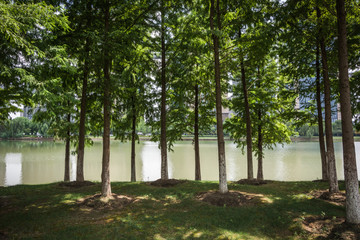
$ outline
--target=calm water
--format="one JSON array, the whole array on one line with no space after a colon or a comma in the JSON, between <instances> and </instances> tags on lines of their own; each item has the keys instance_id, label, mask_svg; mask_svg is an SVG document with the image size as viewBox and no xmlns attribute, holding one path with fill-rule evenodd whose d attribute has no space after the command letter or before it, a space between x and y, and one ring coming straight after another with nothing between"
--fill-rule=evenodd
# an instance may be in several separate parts
<instances>
[{"instance_id":1,"label":"calm water","mask_svg":"<svg viewBox=\"0 0 360 240\"><path fill-rule=\"evenodd\" d=\"M64 168L64 153L65 147L62 142L32 142L16 141L12 142L0 141L0 186L7 186L22 184L38 184L54 182L63 180ZM268 179L286 181L321 179L321 166L318 142L299 142L283 146L279 146L272 150L265 151L264 168L264 177ZM137 180L148 181L160 178L160 152L157 143L145 141L136 145L136 170ZM194 179L194 150L190 140L175 144L174 151L169 153L169 174L170 178L189 179ZM111 141L111 181L130 181L130 143L122 143L118 141ZM203 180L218 180L217 145L215 141L205 141L200 144L201 171ZM226 149L227 171L228 181L237 180L246 177L246 157L232 142L226 142ZM85 162L84 171L86 180L100 181L101 172L102 142L95 142L93 146L85 149ZM342 147L342 142L335 143L338 178L343 180ZM76 168L76 156L71 155L71 179L75 180ZM360 166L360 143L356 142L356 147L358 166ZM255 160L253 169L257 169L257 164Z\"/></svg>"}]
</instances>

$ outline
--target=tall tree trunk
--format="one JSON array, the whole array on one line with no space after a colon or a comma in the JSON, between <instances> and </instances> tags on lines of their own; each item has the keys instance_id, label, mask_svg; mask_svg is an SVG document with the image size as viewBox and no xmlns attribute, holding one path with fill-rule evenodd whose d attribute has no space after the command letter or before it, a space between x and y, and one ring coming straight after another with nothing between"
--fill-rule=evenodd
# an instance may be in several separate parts
<instances>
[{"instance_id":1,"label":"tall tree trunk","mask_svg":"<svg viewBox=\"0 0 360 240\"><path fill-rule=\"evenodd\" d=\"M342 118L342 136L343 148L344 170L346 193L346 221L349 223L360 224L360 202L359 187L357 171L352 122L351 104L350 99L350 90L348 72L347 40L346 19L346 15L344 3L344 0L337 0L336 3L338 23L338 49L339 69L340 91L341 116Z\"/></svg>"},{"instance_id":2,"label":"tall tree trunk","mask_svg":"<svg viewBox=\"0 0 360 240\"><path fill-rule=\"evenodd\" d=\"M324 137L323 122L322 113L321 98L321 94L320 73L320 55L319 46L317 43L316 56L316 95L317 109L317 113L318 117L317 118L318 122L319 140L320 151L322 167L322 180L328 180L328 165L326 155Z\"/></svg>"},{"instance_id":3,"label":"tall tree trunk","mask_svg":"<svg viewBox=\"0 0 360 240\"><path fill-rule=\"evenodd\" d=\"M219 193L227 193L228 189L226 175L226 169L225 148L225 144L223 131L222 114L222 105L221 78L220 69L219 46L219 37L215 34L214 19L214 15L215 11L214 0L211 0L210 13L210 26L212 34L214 53L215 80L216 84L216 109L217 131L218 150L219 170ZM220 13L219 0L217 0L216 8L217 16L217 29L221 31L221 24Z\"/></svg>"},{"instance_id":4,"label":"tall tree trunk","mask_svg":"<svg viewBox=\"0 0 360 240\"><path fill-rule=\"evenodd\" d=\"M263 174L263 138L261 120L262 116L261 111L261 109L258 109L258 123L259 121L258 128L258 147L258 167L257 178L258 180L262 180L264 179Z\"/></svg>"},{"instance_id":5,"label":"tall tree trunk","mask_svg":"<svg viewBox=\"0 0 360 240\"><path fill-rule=\"evenodd\" d=\"M70 130L68 126L66 141L65 150L65 164L64 181L66 182L70 181ZM69 113L67 116L67 122L69 125L71 120L71 116ZM68 106L70 105L68 100Z\"/></svg>"},{"instance_id":6,"label":"tall tree trunk","mask_svg":"<svg viewBox=\"0 0 360 240\"><path fill-rule=\"evenodd\" d=\"M241 79L243 88L244 102L245 111L246 127L246 134L247 154L247 175L248 179L253 179L253 169L252 148L252 136L251 121L249 104L248 97L248 92L247 88L245 71L244 62L243 56L241 54L241 63L240 61L241 69ZM239 30L239 37L241 37L241 30Z\"/></svg>"},{"instance_id":7,"label":"tall tree trunk","mask_svg":"<svg viewBox=\"0 0 360 240\"><path fill-rule=\"evenodd\" d=\"M84 159L85 137L86 132L85 123L86 114L87 98L87 87L89 71L89 66L90 44L90 39L91 38L87 37L85 43L85 56L83 72L82 90L81 101L80 117L79 130L79 139L77 155L77 166L76 181L84 182ZM91 3L92 2L88 1L86 7L87 20L86 27L90 27L91 23L91 14L90 16Z\"/></svg>"},{"instance_id":8,"label":"tall tree trunk","mask_svg":"<svg viewBox=\"0 0 360 240\"><path fill-rule=\"evenodd\" d=\"M167 151L166 127L167 126L166 119L166 57L165 34L165 23L164 8L164 4L162 0L161 5L161 120L160 118L161 124L161 137L160 141L161 155L161 179L165 180L168 179L168 172Z\"/></svg>"},{"instance_id":9,"label":"tall tree trunk","mask_svg":"<svg viewBox=\"0 0 360 240\"><path fill-rule=\"evenodd\" d=\"M109 10L110 6L109 4L109 0L106 0L104 8L105 33L104 42L104 69L103 67L104 75L104 110L103 108L104 114L104 119L103 142L103 148L102 171L102 196L107 198L111 196L110 173L109 164L110 166L110 118L111 118L110 114L111 108L110 89L111 85L110 76L110 67L109 44L108 40L109 28L110 15Z\"/></svg>"},{"instance_id":10,"label":"tall tree trunk","mask_svg":"<svg viewBox=\"0 0 360 240\"><path fill-rule=\"evenodd\" d=\"M333 139L332 129L331 114L331 92L330 87L331 85L328 73L327 55L326 50L324 37L322 35L322 31L320 28L320 36L319 38L321 51L321 55L323 74L324 83L325 103L325 121L326 143L328 164L329 182L329 192L332 193L339 191L337 178L336 167ZM320 18L321 14L319 9L317 9L317 17Z\"/></svg>"},{"instance_id":11,"label":"tall tree trunk","mask_svg":"<svg viewBox=\"0 0 360 240\"><path fill-rule=\"evenodd\" d=\"M136 172L135 159L136 155L135 150L135 144L136 138L135 140L136 130L136 112L135 99L133 95L132 100L132 133L131 152L131 182L135 182L136 180Z\"/></svg>"},{"instance_id":12,"label":"tall tree trunk","mask_svg":"<svg viewBox=\"0 0 360 240\"><path fill-rule=\"evenodd\" d=\"M194 129L194 140L195 158L195 180L201 180L200 160L199 145L199 93L198 84L195 84L195 107L194 105L195 110Z\"/></svg>"}]
</instances>

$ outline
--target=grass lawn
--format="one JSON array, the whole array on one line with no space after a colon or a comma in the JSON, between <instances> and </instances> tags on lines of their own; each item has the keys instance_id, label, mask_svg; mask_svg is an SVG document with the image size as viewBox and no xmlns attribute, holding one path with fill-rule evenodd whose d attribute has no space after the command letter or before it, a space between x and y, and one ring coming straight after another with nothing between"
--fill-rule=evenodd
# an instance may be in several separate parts
<instances>
[{"instance_id":1,"label":"grass lawn","mask_svg":"<svg viewBox=\"0 0 360 240\"><path fill-rule=\"evenodd\" d=\"M312 237L302 229L300 221L307 216L320 215L332 217L344 217L345 212L343 206L337 206L321 200L315 199L305 194L312 190L327 188L327 183L319 182L274 182L259 186L241 185L229 182L229 189L256 194L262 194L270 201L257 205L252 205L240 207L214 206L196 200L196 193L212 190L217 190L218 186L217 182L201 182L189 181L174 187L164 188L152 186L145 183L126 183L120 182L112 183L112 189L113 193L131 196L138 200L121 209L101 210L81 207L77 202L78 199L101 192L101 183L79 188L60 187L58 183L42 185L22 185L11 187L0 187L0 239L30 239L34 238L45 239L307 239ZM344 185L340 182L340 188L344 190Z\"/></svg>"}]
</instances>

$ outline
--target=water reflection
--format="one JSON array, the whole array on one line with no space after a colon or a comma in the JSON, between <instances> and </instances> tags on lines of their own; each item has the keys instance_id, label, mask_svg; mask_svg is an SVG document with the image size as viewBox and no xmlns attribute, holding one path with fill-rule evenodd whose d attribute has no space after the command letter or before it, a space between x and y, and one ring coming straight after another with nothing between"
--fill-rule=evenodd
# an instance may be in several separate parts
<instances>
[{"instance_id":1,"label":"water reflection","mask_svg":"<svg viewBox=\"0 0 360 240\"><path fill-rule=\"evenodd\" d=\"M2 141L0 145L0 185L33 184L40 184L64 180L64 155L65 147L63 142L8 142ZM318 142L301 142L277 147L272 150L266 150L264 160L264 175L265 179L289 181L321 179L321 166ZM146 141L136 145L136 176L138 181L151 181L160 178L161 155L157 143ZM190 141L185 141L174 144L174 151L168 154L169 178L189 179L193 180L195 176L194 147ZM130 156L131 158L130 143L122 143L118 141L111 141L110 176L112 181L130 181ZM200 144L201 175L203 180L218 180L218 157L216 141L205 141ZM226 142L227 178L232 181L247 177L247 166L246 155L231 142ZM94 146L85 148L84 176L86 180L101 181L102 142L95 142ZM342 146L338 141L335 145L335 150L338 178L343 180ZM71 154L70 163L70 180L76 180L76 156ZM356 142L356 150L358 166L360 161L360 143ZM254 155L254 177L257 172L257 160Z\"/></svg>"},{"instance_id":2,"label":"water reflection","mask_svg":"<svg viewBox=\"0 0 360 240\"><path fill-rule=\"evenodd\" d=\"M161 164L161 153L157 143L151 142L145 142L143 145L141 154L142 170L141 177L143 181L152 181L160 178L161 174L160 172Z\"/></svg>"},{"instance_id":3,"label":"water reflection","mask_svg":"<svg viewBox=\"0 0 360 240\"><path fill-rule=\"evenodd\" d=\"M7 153L5 157L6 170L5 177L5 185L10 186L20 184L22 183L22 154L20 153Z\"/></svg>"}]
</instances>

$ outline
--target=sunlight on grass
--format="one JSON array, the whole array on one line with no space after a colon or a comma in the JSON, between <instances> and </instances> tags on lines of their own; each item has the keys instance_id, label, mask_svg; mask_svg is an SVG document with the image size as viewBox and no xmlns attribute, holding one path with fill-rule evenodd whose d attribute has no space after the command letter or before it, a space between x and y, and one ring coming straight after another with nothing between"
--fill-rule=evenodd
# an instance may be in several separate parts
<instances>
[{"instance_id":1,"label":"sunlight on grass","mask_svg":"<svg viewBox=\"0 0 360 240\"><path fill-rule=\"evenodd\" d=\"M314 198L308 194L305 194L301 193L303 194L292 195L291 198L295 200L309 200Z\"/></svg>"},{"instance_id":2,"label":"sunlight on grass","mask_svg":"<svg viewBox=\"0 0 360 240\"><path fill-rule=\"evenodd\" d=\"M166 195L165 200L169 201L169 203L165 203L164 205L166 206L170 204L176 204L181 202L176 196L168 195Z\"/></svg>"},{"instance_id":3,"label":"sunlight on grass","mask_svg":"<svg viewBox=\"0 0 360 240\"><path fill-rule=\"evenodd\" d=\"M196 238L200 238L203 234L203 232L199 231L198 231L195 229L188 231L187 233L183 235L183 239L187 239L189 238L191 239Z\"/></svg>"},{"instance_id":4,"label":"sunlight on grass","mask_svg":"<svg viewBox=\"0 0 360 240\"><path fill-rule=\"evenodd\" d=\"M155 234L153 239L156 240L165 240L167 239L163 237L159 234Z\"/></svg>"}]
</instances>

